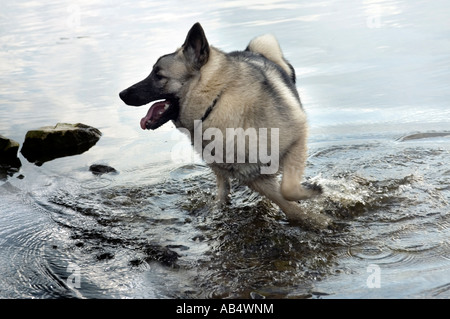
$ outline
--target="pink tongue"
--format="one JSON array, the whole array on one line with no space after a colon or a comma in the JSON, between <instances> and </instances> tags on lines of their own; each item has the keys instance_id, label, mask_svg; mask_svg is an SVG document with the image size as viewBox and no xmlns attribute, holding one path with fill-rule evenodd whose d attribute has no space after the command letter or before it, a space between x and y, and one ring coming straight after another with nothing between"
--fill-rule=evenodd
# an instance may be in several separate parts
<instances>
[{"instance_id":1,"label":"pink tongue","mask_svg":"<svg viewBox=\"0 0 450 319\"><path fill-rule=\"evenodd\" d=\"M169 103L165 100L163 101L157 102L152 105L148 111L146 116L141 119L140 124L141 127L144 131L146 128L146 123L155 119L158 119L164 112L165 105Z\"/></svg>"}]
</instances>

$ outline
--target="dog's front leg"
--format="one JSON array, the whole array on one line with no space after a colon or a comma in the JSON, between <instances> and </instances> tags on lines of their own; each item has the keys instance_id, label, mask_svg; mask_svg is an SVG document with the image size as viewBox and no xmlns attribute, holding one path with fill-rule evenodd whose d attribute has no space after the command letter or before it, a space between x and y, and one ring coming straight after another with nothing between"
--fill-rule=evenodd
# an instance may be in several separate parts
<instances>
[{"instance_id":1,"label":"dog's front leg","mask_svg":"<svg viewBox=\"0 0 450 319\"><path fill-rule=\"evenodd\" d=\"M230 199L229 197L230 189L230 181L229 177L223 175L216 171L214 171L216 176L217 186L217 197L219 204L228 204Z\"/></svg>"}]
</instances>

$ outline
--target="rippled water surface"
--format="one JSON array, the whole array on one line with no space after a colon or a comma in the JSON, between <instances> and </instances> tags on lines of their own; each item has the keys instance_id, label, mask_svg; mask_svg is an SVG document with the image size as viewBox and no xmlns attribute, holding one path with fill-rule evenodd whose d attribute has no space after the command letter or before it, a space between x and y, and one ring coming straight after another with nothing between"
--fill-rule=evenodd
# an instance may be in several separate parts
<instances>
[{"instance_id":1,"label":"rippled water surface","mask_svg":"<svg viewBox=\"0 0 450 319\"><path fill-rule=\"evenodd\" d=\"M83 123L97 127L104 134L98 143L84 154L52 160L39 167L22 158L20 171L0 181L0 297L7 298L256 298L405 298L409 297L450 298L450 132L450 107L449 4L445 1L324 1L320 2L290 1L203 2L153 1L46 1L5 1L0 16L0 134L22 143L28 130L60 122ZM227 208L215 205L215 177L205 165L189 153L189 142L168 123L156 131L141 131L139 121L147 109L126 107L118 98L118 92L146 76L157 58L180 47L191 24L200 20L211 44L226 51L245 48L251 38L269 32L276 35L286 56L296 69L298 86L311 128L306 179L323 185L324 196L302 203L302 209L323 213L335 220L332 229L314 232L288 222L278 208L249 189L234 183L231 202ZM93 163L113 166L118 172L94 176L88 169Z\"/></svg>"}]
</instances>

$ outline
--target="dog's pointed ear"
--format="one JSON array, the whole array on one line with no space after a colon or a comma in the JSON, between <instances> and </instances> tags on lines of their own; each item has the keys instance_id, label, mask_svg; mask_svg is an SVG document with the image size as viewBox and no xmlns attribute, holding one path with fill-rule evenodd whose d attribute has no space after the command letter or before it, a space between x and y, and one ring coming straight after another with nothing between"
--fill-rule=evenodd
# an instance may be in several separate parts
<instances>
[{"instance_id":1,"label":"dog's pointed ear","mask_svg":"<svg viewBox=\"0 0 450 319\"><path fill-rule=\"evenodd\" d=\"M195 69L200 69L203 65L207 63L209 56L210 48L202 27L197 21L191 28L182 47L185 56Z\"/></svg>"}]
</instances>

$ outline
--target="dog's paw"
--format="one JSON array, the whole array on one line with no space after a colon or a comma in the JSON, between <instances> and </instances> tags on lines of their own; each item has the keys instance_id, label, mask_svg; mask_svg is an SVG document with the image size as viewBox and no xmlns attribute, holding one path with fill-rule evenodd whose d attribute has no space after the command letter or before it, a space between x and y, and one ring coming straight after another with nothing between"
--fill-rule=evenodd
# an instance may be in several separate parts
<instances>
[{"instance_id":1,"label":"dog's paw","mask_svg":"<svg viewBox=\"0 0 450 319\"><path fill-rule=\"evenodd\" d=\"M314 194L313 196L317 196L323 194L323 187L320 185L316 183L303 182L302 185L306 190L308 190Z\"/></svg>"},{"instance_id":2,"label":"dog's paw","mask_svg":"<svg viewBox=\"0 0 450 319\"><path fill-rule=\"evenodd\" d=\"M320 195L323 193L323 189L320 185L313 183L303 183L295 186L288 187L282 184L281 191L283 198L289 201L299 201L309 199Z\"/></svg>"}]
</instances>

